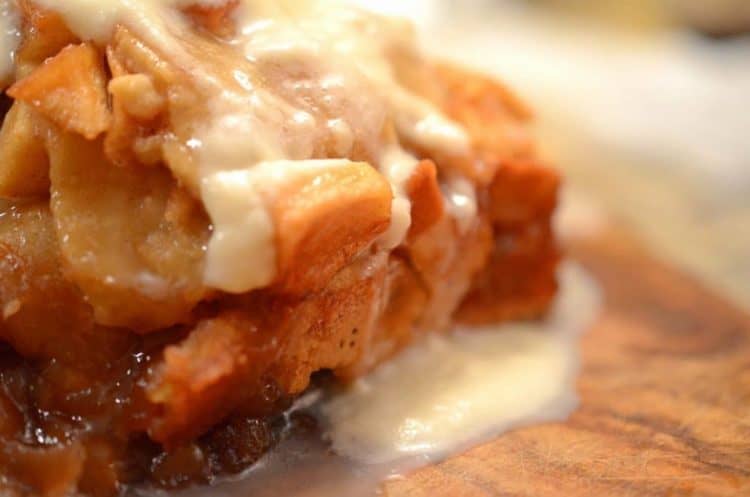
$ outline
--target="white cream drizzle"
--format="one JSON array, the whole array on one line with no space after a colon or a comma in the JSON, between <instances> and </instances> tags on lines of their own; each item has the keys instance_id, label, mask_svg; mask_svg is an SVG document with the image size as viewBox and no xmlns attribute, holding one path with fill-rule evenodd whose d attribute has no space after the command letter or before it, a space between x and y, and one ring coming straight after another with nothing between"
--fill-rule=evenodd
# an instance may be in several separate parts
<instances>
[{"instance_id":1,"label":"white cream drizzle","mask_svg":"<svg viewBox=\"0 0 750 497\"><path fill-rule=\"evenodd\" d=\"M207 254L205 279L207 284L220 287L226 291L240 293L249 285L260 287L270 284L275 274L275 253L268 248L273 246L274 229L272 220L265 208L266 201L289 175L298 172L318 171L322 174L329 170L345 166L351 162L343 158L329 160L281 161L260 162L251 168L217 172L205 178L202 184L202 195L206 209L213 220L215 226L213 235L209 242ZM229 260L239 262L234 266L225 264Z\"/></svg>"},{"instance_id":2,"label":"white cream drizzle","mask_svg":"<svg viewBox=\"0 0 750 497\"><path fill-rule=\"evenodd\" d=\"M463 177L454 177L446 181L443 187L444 200L446 207L446 211L455 218L460 233L466 233L475 223L477 218L478 208L475 188L473 184Z\"/></svg>"},{"instance_id":3,"label":"white cream drizzle","mask_svg":"<svg viewBox=\"0 0 750 497\"><path fill-rule=\"evenodd\" d=\"M202 197L215 228L208 247L205 278L208 285L237 294L267 285L276 276L274 225L268 210L269 197L260 193L268 176L253 171L271 160L284 165L285 174L294 174L319 155L320 143L331 144L325 156L349 158L356 143L363 145L374 164L390 181L393 193L391 227L378 243L389 249L403 242L410 226L411 203L404 188L418 161L383 131L387 122L393 122L398 136L442 156L461 156L469 153L469 140L463 129L445 117L430 103L397 82L391 57L395 53L418 55L413 29L408 22L376 15L337 0L241 0L234 17L239 32L231 42L263 77L262 86L238 68L233 77L243 90L227 89L207 74L193 74L196 83L215 90L209 105L210 112L185 145L195 159ZM222 0L36 0L43 5L60 13L77 36L105 43L117 23L124 23L151 44L179 59L184 53L166 25L189 29L187 23L180 24L177 8L195 4L221 6ZM237 271L249 264L271 266Z\"/></svg>"},{"instance_id":4,"label":"white cream drizzle","mask_svg":"<svg viewBox=\"0 0 750 497\"><path fill-rule=\"evenodd\" d=\"M391 184L394 197L391 208L391 223L388 230L382 235L379 241L381 246L386 249L392 249L399 245L405 238L411 224L411 203L406 192L406 186L419 160L404 151L399 147L393 146L386 149L381 159L381 170Z\"/></svg>"},{"instance_id":5,"label":"white cream drizzle","mask_svg":"<svg viewBox=\"0 0 750 497\"><path fill-rule=\"evenodd\" d=\"M19 42L20 38L18 27L19 19L16 4L14 0L0 0L0 88L13 72L14 54Z\"/></svg>"},{"instance_id":6,"label":"white cream drizzle","mask_svg":"<svg viewBox=\"0 0 750 497\"><path fill-rule=\"evenodd\" d=\"M549 317L542 322L502 325L476 330L464 330L452 337L435 337L408 350L350 388L327 396L318 391L310 392L298 402L295 409L316 413L328 428L330 443L322 441L319 434L307 434L286 440L243 475L232 481L206 488L194 488L178 495L186 497L233 497L237 495L304 497L373 497L386 494L379 485L384 481L495 438L505 431L530 424L565 420L578 403L575 387L579 366L579 336L594 322L601 304L601 296L597 285L583 269L567 262L560 269L561 290Z\"/></svg>"},{"instance_id":7,"label":"white cream drizzle","mask_svg":"<svg viewBox=\"0 0 750 497\"><path fill-rule=\"evenodd\" d=\"M424 343L409 349L368 376L360 379L347 391L323 405L323 413L329 424L333 449L339 454L371 464L389 463L411 456L433 459L448 454L488 435L533 422L564 419L576 405L575 380L578 370L578 337L592 322L597 313L599 296L596 288L578 266L567 264L560 269L562 291L549 317L541 323L517 323L462 331L448 337L433 335Z\"/></svg>"}]
</instances>

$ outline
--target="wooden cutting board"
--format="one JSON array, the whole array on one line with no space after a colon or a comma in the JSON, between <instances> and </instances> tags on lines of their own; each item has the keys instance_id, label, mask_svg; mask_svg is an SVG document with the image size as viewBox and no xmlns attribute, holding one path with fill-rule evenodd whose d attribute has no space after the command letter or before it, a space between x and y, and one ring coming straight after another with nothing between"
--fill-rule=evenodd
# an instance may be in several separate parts
<instances>
[{"instance_id":1,"label":"wooden cutting board","mask_svg":"<svg viewBox=\"0 0 750 497\"><path fill-rule=\"evenodd\" d=\"M582 338L583 366L578 386L582 406L564 423L540 425L512 431L483 446L385 485L384 492L388 497L485 496L658 497L750 496L750 317L668 265L653 259L628 237L611 230L593 239L570 246L569 257L582 263L601 284L605 301L598 323Z\"/></svg>"}]
</instances>

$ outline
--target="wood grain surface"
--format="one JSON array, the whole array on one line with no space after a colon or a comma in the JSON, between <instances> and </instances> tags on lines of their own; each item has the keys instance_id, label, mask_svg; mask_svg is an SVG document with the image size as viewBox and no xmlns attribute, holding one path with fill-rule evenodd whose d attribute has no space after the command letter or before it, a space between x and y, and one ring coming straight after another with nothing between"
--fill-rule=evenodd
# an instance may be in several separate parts
<instances>
[{"instance_id":1,"label":"wood grain surface","mask_svg":"<svg viewBox=\"0 0 750 497\"><path fill-rule=\"evenodd\" d=\"M384 486L387 497L484 496L665 497L750 496L750 317L721 298L703 289L697 281L650 257L630 239L612 230L601 236L570 247L570 257L581 262L598 279L604 294L605 304L597 324L582 338L583 362L578 388L582 404L567 422L535 426L509 432L494 441Z\"/></svg>"}]
</instances>

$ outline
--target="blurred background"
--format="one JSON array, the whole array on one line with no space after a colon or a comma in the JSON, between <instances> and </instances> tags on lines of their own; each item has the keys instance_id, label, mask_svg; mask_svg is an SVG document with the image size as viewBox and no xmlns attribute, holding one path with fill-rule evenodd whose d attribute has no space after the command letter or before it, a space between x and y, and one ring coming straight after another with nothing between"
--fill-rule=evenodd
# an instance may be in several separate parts
<instances>
[{"instance_id":1,"label":"blurred background","mask_svg":"<svg viewBox=\"0 0 750 497\"><path fill-rule=\"evenodd\" d=\"M627 227L660 256L689 271L742 306L750 309L750 0L358 0L372 9L413 17L421 29L424 49L499 76L536 108L539 142L545 156L563 170L567 182L566 202L571 214L591 222L604 213Z\"/></svg>"}]
</instances>

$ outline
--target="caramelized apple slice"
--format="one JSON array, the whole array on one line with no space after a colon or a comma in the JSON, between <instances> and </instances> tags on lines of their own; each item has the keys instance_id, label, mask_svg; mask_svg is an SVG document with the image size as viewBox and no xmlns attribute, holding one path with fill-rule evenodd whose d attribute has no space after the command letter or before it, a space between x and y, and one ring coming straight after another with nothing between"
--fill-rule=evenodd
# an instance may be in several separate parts
<instances>
[{"instance_id":1,"label":"caramelized apple slice","mask_svg":"<svg viewBox=\"0 0 750 497\"><path fill-rule=\"evenodd\" d=\"M0 197L15 198L46 196L49 192L49 166L46 151L40 135L43 127L39 117L30 106L17 100L5 116L0 133Z\"/></svg>"},{"instance_id":2,"label":"caramelized apple slice","mask_svg":"<svg viewBox=\"0 0 750 497\"><path fill-rule=\"evenodd\" d=\"M35 495L45 497L62 497L76 493L76 486L83 470L84 450L79 441L68 445L60 443L56 445L36 447L14 441L3 443L0 447L0 479L3 483L3 494L8 496ZM24 485L16 494L12 485L6 483L6 473Z\"/></svg>"},{"instance_id":3,"label":"caramelized apple slice","mask_svg":"<svg viewBox=\"0 0 750 497\"><path fill-rule=\"evenodd\" d=\"M63 364L73 364L79 367L119 356L131 346L131 336L122 330L105 329L94 324L91 309L85 302L79 290L61 274L59 249L53 220L46 201L11 203L0 207L0 334L0 339L7 341L23 356L38 359L54 359Z\"/></svg>"},{"instance_id":4,"label":"caramelized apple slice","mask_svg":"<svg viewBox=\"0 0 750 497\"><path fill-rule=\"evenodd\" d=\"M208 221L199 206L184 215L170 215L169 202L191 202L175 192L176 186L168 171L162 168L121 168L113 165L104 157L101 140L89 142L76 135L58 132L51 138L49 146L51 167L52 199L51 203L67 274L79 285L94 309L96 322L111 326L123 326L142 331L165 327L188 319L191 308L206 294L202 284L203 248L208 236Z\"/></svg>"}]
</instances>

